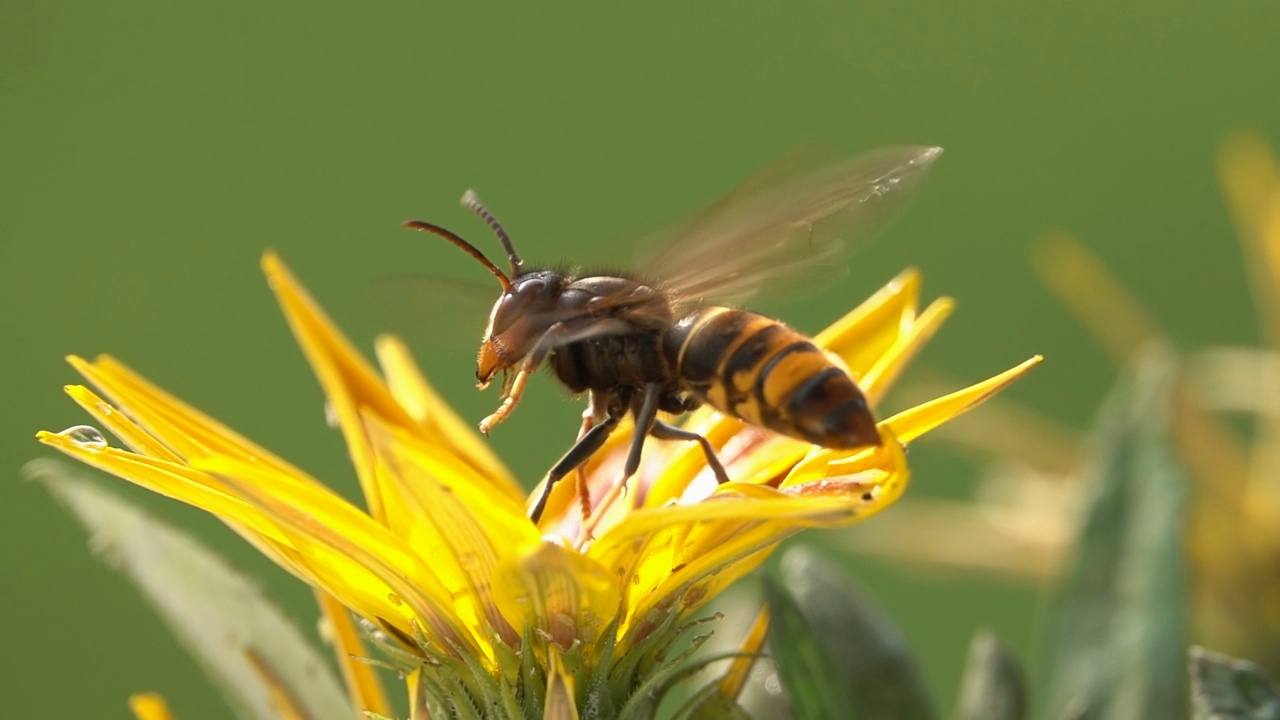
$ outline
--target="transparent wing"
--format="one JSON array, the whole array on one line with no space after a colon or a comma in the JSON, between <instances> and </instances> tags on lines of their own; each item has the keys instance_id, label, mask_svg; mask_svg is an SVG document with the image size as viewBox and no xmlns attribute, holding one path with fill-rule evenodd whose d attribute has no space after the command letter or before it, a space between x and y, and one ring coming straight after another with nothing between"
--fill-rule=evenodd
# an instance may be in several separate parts
<instances>
[{"instance_id":1,"label":"transparent wing","mask_svg":"<svg viewBox=\"0 0 1280 720\"><path fill-rule=\"evenodd\" d=\"M844 274L846 250L877 235L901 213L942 151L938 147L911 146L884 148L825 165L792 154L756 173L700 215L668 235L662 250L644 265L646 277L666 290L672 297L700 303L737 304L768 288L770 293L800 286L810 290Z\"/></svg>"}]
</instances>

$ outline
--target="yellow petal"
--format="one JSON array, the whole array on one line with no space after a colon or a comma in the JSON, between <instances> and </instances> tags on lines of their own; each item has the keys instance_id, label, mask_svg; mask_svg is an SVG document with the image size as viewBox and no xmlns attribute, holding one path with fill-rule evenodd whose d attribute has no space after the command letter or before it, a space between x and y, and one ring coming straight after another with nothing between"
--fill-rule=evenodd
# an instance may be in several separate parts
<instances>
[{"instance_id":1,"label":"yellow petal","mask_svg":"<svg viewBox=\"0 0 1280 720\"><path fill-rule=\"evenodd\" d=\"M149 382L113 357L103 355L91 362L70 355L67 360L75 369L108 397L116 407L130 417L144 430L183 459L212 455L225 455L268 465L287 475L301 479L308 478L302 471Z\"/></svg>"},{"instance_id":2,"label":"yellow petal","mask_svg":"<svg viewBox=\"0 0 1280 720\"><path fill-rule=\"evenodd\" d=\"M928 342L954 310L954 302L949 298L941 298L930 304L903 332L898 341L886 349L884 353L859 379L858 384L865 394L871 407L877 406L908 364Z\"/></svg>"},{"instance_id":3,"label":"yellow petal","mask_svg":"<svg viewBox=\"0 0 1280 720\"><path fill-rule=\"evenodd\" d=\"M578 642L590 653L617 613L620 594L617 580L604 566L572 549L553 543L537 541L525 545L503 559L493 578L493 599L511 623L536 637L543 637L566 652Z\"/></svg>"},{"instance_id":4,"label":"yellow petal","mask_svg":"<svg viewBox=\"0 0 1280 720\"><path fill-rule=\"evenodd\" d=\"M137 720L174 720L166 702L158 693L139 693L132 695L129 699L130 708Z\"/></svg>"},{"instance_id":5,"label":"yellow petal","mask_svg":"<svg viewBox=\"0 0 1280 720\"><path fill-rule=\"evenodd\" d=\"M229 492L218 478L193 470L184 464L173 463L115 449L90 447L76 442L65 433L40 432L36 435L40 441L85 464L134 483L153 492L186 503L215 515L269 558L304 581L314 584L317 580L286 536L264 515Z\"/></svg>"},{"instance_id":6,"label":"yellow petal","mask_svg":"<svg viewBox=\"0 0 1280 720\"><path fill-rule=\"evenodd\" d=\"M537 531L524 515L522 502L497 491L492 485L474 483L452 473L453 467L435 449L418 442L414 436L381 421L376 415L365 415L364 419L383 479L379 482L401 498L396 514L387 517L394 532L405 540L419 557L431 558L432 569L453 598L457 611L466 620L488 626L485 636L498 636L507 644L517 644L519 628L509 625L493 603L490 589L501 555L527 543L540 541Z\"/></svg>"},{"instance_id":7,"label":"yellow petal","mask_svg":"<svg viewBox=\"0 0 1280 720\"><path fill-rule=\"evenodd\" d=\"M877 424L883 437L896 437L900 443L909 443L922 435L970 410L1001 391L1024 375L1044 359L1040 356L1034 356L1020 365L980 383L902 412ZM851 450L816 449L792 470L783 486L810 481L819 478L862 473L890 444L887 440L883 446Z\"/></svg>"},{"instance_id":8,"label":"yellow petal","mask_svg":"<svg viewBox=\"0 0 1280 720\"><path fill-rule=\"evenodd\" d=\"M908 443L939 426L971 410L1018 380L1043 361L1043 356L1036 355L1011 369L964 389L900 413L882 422L901 442Z\"/></svg>"},{"instance_id":9,"label":"yellow petal","mask_svg":"<svg viewBox=\"0 0 1280 720\"><path fill-rule=\"evenodd\" d=\"M414 421L388 392L377 373L360 355L274 253L266 253L262 258L262 268L299 345L335 413L358 477L370 515L379 520L386 518L384 497L373 468L373 454L360 419L360 407L367 407L391 421L408 426Z\"/></svg>"},{"instance_id":10,"label":"yellow petal","mask_svg":"<svg viewBox=\"0 0 1280 720\"><path fill-rule=\"evenodd\" d=\"M639 640L647 630L660 625L664 616L671 612L684 613L696 608L764 560L777 543L804 528L843 525L873 514L897 496L888 493L863 499L876 482L905 484L905 465L897 471L849 481L827 481L783 492L769 487L732 482L721 486L711 498L695 504L638 510L613 527L586 551L620 579L623 592L623 631L630 631L622 645Z\"/></svg>"},{"instance_id":11,"label":"yellow petal","mask_svg":"<svg viewBox=\"0 0 1280 720\"><path fill-rule=\"evenodd\" d=\"M286 542L284 537L269 519L239 498L228 492L219 480L206 474L195 471L185 465L159 460L114 448L100 448L86 446L63 434L44 431L37 434L38 440L85 464L127 480L158 494L175 499L207 511L227 521L253 530L278 542Z\"/></svg>"},{"instance_id":12,"label":"yellow petal","mask_svg":"<svg viewBox=\"0 0 1280 720\"><path fill-rule=\"evenodd\" d=\"M904 271L853 310L814 337L817 345L840 356L857 378L864 376L898 339L904 330L909 329L916 317L921 281L918 271L913 268Z\"/></svg>"},{"instance_id":13,"label":"yellow petal","mask_svg":"<svg viewBox=\"0 0 1280 720\"><path fill-rule=\"evenodd\" d=\"M488 641L483 629L473 625L465 629L453 609L453 599L425 561L379 523L351 505L300 486L290 486L268 469L225 458L208 458L195 462L194 467L219 478L272 521L307 560L322 582L322 588L368 617L385 619L410 636L414 636L413 622L419 622L447 648L453 642L483 658L477 638Z\"/></svg>"},{"instance_id":14,"label":"yellow petal","mask_svg":"<svg viewBox=\"0 0 1280 720\"><path fill-rule=\"evenodd\" d=\"M1256 306L1263 324L1262 331L1272 347L1280 346L1280 173L1274 152L1267 141L1260 136L1242 133L1229 138L1220 149L1218 161L1220 179L1238 235L1242 242Z\"/></svg>"},{"instance_id":15,"label":"yellow petal","mask_svg":"<svg viewBox=\"0 0 1280 720\"><path fill-rule=\"evenodd\" d=\"M765 605L760 611L743 641L737 656L732 661L725 675L718 684L718 691L722 697L732 702L738 699L756 663L762 655L762 649L767 638L770 621L769 607Z\"/></svg>"},{"instance_id":16,"label":"yellow petal","mask_svg":"<svg viewBox=\"0 0 1280 720\"><path fill-rule=\"evenodd\" d=\"M136 453L175 463L181 462L181 458L125 416L84 386L65 386L64 390L101 425L122 441Z\"/></svg>"},{"instance_id":17,"label":"yellow petal","mask_svg":"<svg viewBox=\"0 0 1280 720\"><path fill-rule=\"evenodd\" d=\"M471 424L463 421L443 399L426 379L412 360L403 342L394 336L384 335L375 339L375 351L390 391L400 404L432 436L451 439L453 452L470 464L476 471L474 477L489 482L518 500L523 500L524 493L509 471Z\"/></svg>"},{"instance_id":18,"label":"yellow petal","mask_svg":"<svg viewBox=\"0 0 1280 720\"><path fill-rule=\"evenodd\" d=\"M336 660L342 675L348 696L358 712L371 713L391 717L393 712L375 669L362 659L369 657L348 609L340 602L325 592L315 589L315 596L323 618L324 635L334 650Z\"/></svg>"}]
</instances>

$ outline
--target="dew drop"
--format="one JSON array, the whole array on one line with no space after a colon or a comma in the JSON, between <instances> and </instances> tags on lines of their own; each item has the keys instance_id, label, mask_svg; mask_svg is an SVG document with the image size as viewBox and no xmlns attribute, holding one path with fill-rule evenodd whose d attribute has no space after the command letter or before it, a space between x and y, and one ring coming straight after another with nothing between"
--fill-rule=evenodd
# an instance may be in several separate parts
<instances>
[{"instance_id":1,"label":"dew drop","mask_svg":"<svg viewBox=\"0 0 1280 720\"><path fill-rule=\"evenodd\" d=\"M338 429L340 426L340 420L337 412L332 402L326 399L323 406L324 418L327 426L333 429Z\"/></svg>"},{"instance_id":2,"label":"dew drop","mask_svg":"<svg viewBox=\"0 0 1280 720\"><path fill-rule=\"evenodd\" d=\"M104 402L100 402L96 404L97 411L104 416L109 416L113 414L115 410L111 406Z\"/></svg>"},{"instance_id":3,"label":"dew drop","mask_svg":"<svg viewBox=\"0 0 1280 720\"><path fill-rule=\"evenodd\" d=\"M92 426L84 425L78 425L66 429L58 433L58 435L68 438L71 442L80 447L88 449L105 449L108 445L106 440L100 431Z\"/></svg>"}]
</instances>

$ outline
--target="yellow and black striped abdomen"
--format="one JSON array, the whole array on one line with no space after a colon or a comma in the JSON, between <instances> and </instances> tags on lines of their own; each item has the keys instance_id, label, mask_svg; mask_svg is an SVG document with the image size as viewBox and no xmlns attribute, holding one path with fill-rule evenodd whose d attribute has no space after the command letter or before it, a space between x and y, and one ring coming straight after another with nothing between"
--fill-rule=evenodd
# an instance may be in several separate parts
<instances>
[{"instance_id":1,"label":"yellow and black striped abdomen","mask_svg":"<svg viewBox=\"0 0 1280 720\"><path fill-rule=\"evenodd\" d=\"M713 307L697 310L680 319L665 337L664 350L670 364L686 388L699 399L722 412L770 430L825 447L848 448L879 444L875 423L864 396L848 373L834 362L807 337L776 320L758 314L726 308Z\"/></svg>"}]
</instances>

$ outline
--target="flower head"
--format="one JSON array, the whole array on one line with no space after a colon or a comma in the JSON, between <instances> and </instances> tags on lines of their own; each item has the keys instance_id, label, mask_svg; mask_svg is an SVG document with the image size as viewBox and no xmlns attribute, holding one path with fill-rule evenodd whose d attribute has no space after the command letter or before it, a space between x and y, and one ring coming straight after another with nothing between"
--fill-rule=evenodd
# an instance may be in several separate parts
<instances>
[{"instance_id":1,"label":"flower head","mask_svg":"<svg viewBox=\"0 0 1280 720\"><path fill-rule=\"evenodd\" d=\"M557 485L538 526L528 520L525 493L480 437L442 402L395 337L381 337L375 346L381 374L362 359L275 255L267 254L262 267L317 378L346 441L365 500L364 509L351 504L311 476L183 403L110 357L69 360L94 388L68 386L69 395L126 447L110 446L92 427L40 433L40 441L92 466L213 513L284 568L315 588L329 620L350 631L343 606L381 633L407 663L415 709L448 708L450 703L492 698L495 716L539 714L544 708L614 706L637 700L684 620L735 580L758 565L780 541L805 528L845 525L876 513L898 499L909 481L904 445L998 392L1039 361L1037 357L980 384L881 420L882 445L851 451L825 449L775 435L705 409L693 413L685 424L711 441L733 481L718 485L699 447L690 443L653 443L627 497L607 503L631 432L621 428L585 467L584 488L597 510L586 527L574 482ZM942 298L917 313L919 276L908 270L814 340L842 359L874 405L951 311L952 303ZM347 674L354 697L377 706L381 695L367 669ZM358 636L337 634L344 655L363 654Z\"/></svg>"}]
</instances>

